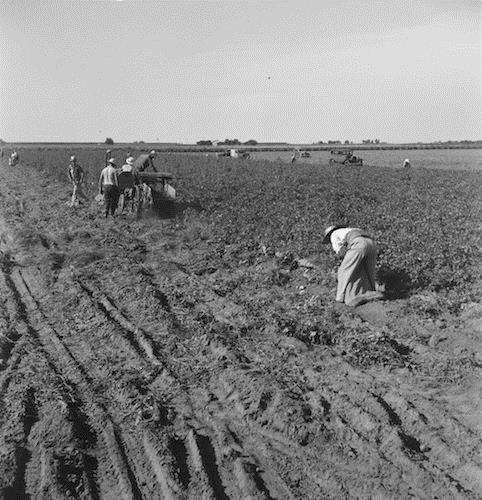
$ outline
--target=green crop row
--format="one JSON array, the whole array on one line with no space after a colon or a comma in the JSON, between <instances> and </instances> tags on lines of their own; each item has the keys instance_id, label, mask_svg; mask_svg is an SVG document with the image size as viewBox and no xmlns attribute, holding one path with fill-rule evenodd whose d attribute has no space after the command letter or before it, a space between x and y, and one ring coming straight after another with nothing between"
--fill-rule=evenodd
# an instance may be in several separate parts
<instances>
[{"instance_id":1,"label":"green crop row","mask_svg":"<svg viewBox=\"0 0 482 500\"><path fill-rule=\"evenodd\" d=\"M419 168L408 171L390 168L329 166L304 164L289 165L279 162L218 159L201 155L159 154L155 162L159 167L173 173L180 203L185 209L182 216L185 221L191 212L202 219L209 242L217 249L236 245L238 255L247 261L254 259L260 250L290 252L300 257L312 257L328 274L336 263L331 251L321 245L323 230L328 224L340 223L364 228L372 234L379 247L378 272L379 281L385 282L388 294L399 295L422 289L445 293L456 310L464 301L475 300L480 287L480 276L477 264L480 260L480 210L481 176L479 172L440 170ZM28 149L21 152L22 164L42 170L48 179L67 183L67 168L70 154L75 154L88 173L88 191L94 195L96 181L104 161L104 150L80 149L67 152L63 149L56 150ZM128 151L114 150L113 154L121 165Z\"/></svg>"}]
</instances>

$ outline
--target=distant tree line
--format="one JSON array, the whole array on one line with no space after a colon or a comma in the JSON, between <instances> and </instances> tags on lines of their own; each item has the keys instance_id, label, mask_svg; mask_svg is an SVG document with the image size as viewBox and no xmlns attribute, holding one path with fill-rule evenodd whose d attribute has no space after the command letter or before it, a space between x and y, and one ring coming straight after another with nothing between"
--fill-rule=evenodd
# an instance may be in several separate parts
<instances>
[{"instance_id":1,"label":"distant tree line","mask_svg":"<svg viewBox=\"0 0 482 500\"><path fill-rule=\"evenodd\" d=\"M196 143L197 145L201 146L224 145L239 145L254 146L258 144L257 140L251 139L243 143L237 139L226 139L223 141L201 140Z\"/></svg>"}]
</instances>

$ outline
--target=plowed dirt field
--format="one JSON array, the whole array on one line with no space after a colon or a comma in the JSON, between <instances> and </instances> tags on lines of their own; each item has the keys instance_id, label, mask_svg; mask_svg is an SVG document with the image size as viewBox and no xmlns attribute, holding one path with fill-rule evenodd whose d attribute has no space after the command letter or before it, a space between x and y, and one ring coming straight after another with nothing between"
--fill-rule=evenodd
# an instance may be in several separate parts
<instances>
[{"instance_id":1,"label":"plowed dirt field","mask_svg":"<svg viewBox=\"0 0 482 500\"><path fill-rule=\"evenodd\" d=\"M334 282L318 279L316 268L282 264L283 259L261 249L257 260L239 258L234 247L225 249L222 266L212 264L209 238L193 238L193 228L202 232L204 218L193 210L180 219L162 220L148 214L140 220L130 215L105 220L98 205L93 201L75 209L68 207L68 185L47 178L29 165L9 169L4 159L0 169L1 239L0 308L0 494L1 498L184 499L482 498L481 425L481 305L470 301L457 316L448 312L435 321L420 313L419 303L429 306L434 297L429 292L350 310L330 309L330 322L338 332L317 332L310 344L291 335L290 324L263 319L262 312L276 302L279 314L294 307L314 306L318 299L332 304ZM358 341L333 341L356 328Z\"/></svg>"}]
</instances>

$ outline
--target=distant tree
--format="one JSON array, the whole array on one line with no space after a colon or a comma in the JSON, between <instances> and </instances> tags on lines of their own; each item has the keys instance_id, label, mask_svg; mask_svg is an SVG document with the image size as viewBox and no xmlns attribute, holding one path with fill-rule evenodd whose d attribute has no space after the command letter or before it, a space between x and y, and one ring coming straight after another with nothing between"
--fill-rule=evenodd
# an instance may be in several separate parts
<instances>
[{"instance_id":1,"label":"distant tree","mask_svg":"<svg viewBox=\"0 0 482 500\"><path fill-rule=\"evenodd\" d=\"M4 140L0 138L0 144L6 144L6 140L5 142Z\"/></svg>"},{"instance_id":2,"label":"distant tree","mask_svg":"<svg viewBox=\"0 0 482 500\"><path fill-rule=\"evenodd\" d=\"M108 137L107 137L105 141L105 144L109 145L113 145L114 143L113 139Z\"/></svg>"},{"instance_id":3,"label":"distant tree","mask_svg":"<svg viewBox=\"0 0 482 500\"><path fill-rule=\"evenodd\" d=\"M346 140L345 139L344 144L349 145L347 144L351 144L352 143L348 140Z\"/></svg>"},{"instance_id":4,"label":"distant tree","mask_svg":"<svg viewBox=\"0 0 482 500\"><path fill-rule=\"evenodd\" d=\"M237 139L225 139L225 142L224 140L223 144L228 145L239 145L242 143Z\"/></svg>"},{"instance_id":5,"label":"distant tree","mask_svg":"<svg viewBox=\"0 0 482 500\"><path fill-rule=\"evenodd\" d=\"M244 145L253 146L257 145L259 143L256 140L252 139L249 140L244 143Z\"/></svg>"},{"instance_id":6,"label":"distant tree","mask_svg":"<svg viewBox=\"0 0 482 500\"><path fill-rule=\"evenodd\" d=\"M210 140L201 140L197 142L197 145L202 146L212 146L212 141Z\"/></svg>"}]
</instances>

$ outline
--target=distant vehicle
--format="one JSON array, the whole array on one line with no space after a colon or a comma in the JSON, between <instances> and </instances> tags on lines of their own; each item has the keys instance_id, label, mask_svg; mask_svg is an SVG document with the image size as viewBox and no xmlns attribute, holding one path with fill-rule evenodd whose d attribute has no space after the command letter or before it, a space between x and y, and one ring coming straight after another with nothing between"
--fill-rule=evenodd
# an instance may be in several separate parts
<instances>
[{"instance_id":1,"label":"distant vehicle","mask_svg":"<svg viewBox=\"0 0 482 500\"><path fill-rule=\"evenodd\" d=\"M230 153L231 158L248 159L249 159L250 156L249 152L245 151L241 151L237 149L232 149L231 148Z\"/></svg>"},{"instance_id":2,"label":"distant vehicle","mask_svg":"<svg viewBox=\"0 0 482 500\"><path fill-rule=\"evenodd\" d=\"M302 151L300 155L302 159L303 158L311 158L311 153L307 151Z\"/></svg>"},{"instance_id":3,"label":"distant vehicle","mask_svg":"<svg viewBox=\"0 0 482 500\"><path fill-rule=\"evenodd\" d=\"M216 153L216 157L229 157L235 159L247 159L251 158L249 152L245 151L241 151L237 149L229 149L231 150L227 150L220 152Z\"/></svg>"},{"instance_id":4,"label":"distant vehicle","mask_svg":"<svg viewBox=\"0 0 482 500\"><path fill-rule=\"evenodd\" d=\"M363 166L363 159L359 157L354 156L352 150L342 149L338 149L330 151L331 157L329 160L330 165L337 164L359 166Z\"/></svg>"}]
</instances>

